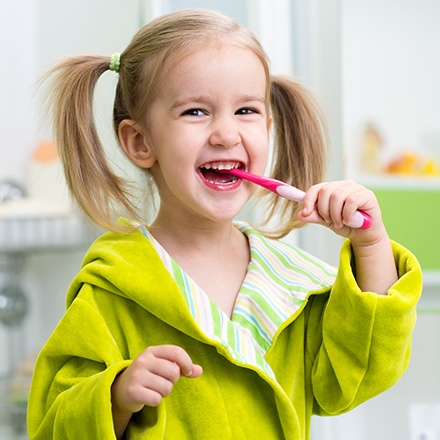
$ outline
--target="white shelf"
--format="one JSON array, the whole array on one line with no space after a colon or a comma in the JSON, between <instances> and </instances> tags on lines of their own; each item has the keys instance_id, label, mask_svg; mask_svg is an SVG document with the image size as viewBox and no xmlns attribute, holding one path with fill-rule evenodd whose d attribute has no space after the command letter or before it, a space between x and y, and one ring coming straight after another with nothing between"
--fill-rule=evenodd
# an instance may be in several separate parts
<instances>
[{"instance_id":1,"label":"white shelf","mask_svg":"<svg viewBox=\"0 0 440 440\"><path fill-rule=\"evenodd\" d=\"M80 215L74 213L66 214L65 215L43 216L34 217L30 216L21 216L6 218L0 218L0 253L28 253L40 251L69 249L78 248L85 245L89 245L97 236L97 231Z\"/></svg>"},{"instance_id":2,"label":"white shelf","mask_svg":"<svg viewBox=\"0 0 440 440\"><path fill-rule=\"evenodd\" d=\"M439 287L440 290L440 269L438 270L424 270L423 273L423 283L424 287Z\"/></svg>"},{"instance_id":3,"label":"white shelf","mask_svg":"<svg viewBox=\"0 0 440 440\"><path fill-rule=\"evenodd\" d=\"M407 190L440 191L440 177L397 175L375 174L360 174L351 177L355 180L368 188L375 189L386 189Z\"/></svg>"}]
</instances>

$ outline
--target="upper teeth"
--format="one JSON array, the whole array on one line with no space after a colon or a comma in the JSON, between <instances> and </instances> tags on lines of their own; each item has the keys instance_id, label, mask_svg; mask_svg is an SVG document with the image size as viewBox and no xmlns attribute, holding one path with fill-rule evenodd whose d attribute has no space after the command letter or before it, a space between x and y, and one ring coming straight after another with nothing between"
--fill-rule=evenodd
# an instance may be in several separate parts
<instances>
[{"instance_id":1,"label":"upper teeth","mask_svg":"<svg viewBox=\"0 0 440 440\"><path fill-rule=\"evenodd\" d=\"M228 170L240 167L240 162L223 162L219 161L221 162L213 162L205 164L201 167L208 169L218 169L222 170L224 169Z\"/></svg>"}]
</instances>

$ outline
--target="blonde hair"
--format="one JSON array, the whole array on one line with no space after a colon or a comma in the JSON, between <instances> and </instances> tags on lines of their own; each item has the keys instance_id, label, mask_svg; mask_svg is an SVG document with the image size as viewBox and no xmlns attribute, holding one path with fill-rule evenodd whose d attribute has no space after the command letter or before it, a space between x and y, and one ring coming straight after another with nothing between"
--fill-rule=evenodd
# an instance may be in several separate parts
<instances>
[{"instance_id":1,"label":"blonde hair","mask_svg":"<svg viewBox=\"0 0 440 440\"><path fill-rule=\"evenodd\" d=\"M185 55L203 47L208 43L233 44L251 50L261 61L267 76L267 94L274 121L275 143L273 177L286 181L304 189L323 179L326 138L322 114L308 91L297 83L287 78L270 76L268 59L260 44L251 32L230 18L217 12L200 10L184 10L155 19L141 28L120 56L119 80L117 85L113 113L113 123L116 136L122 119L131 119L143 123L154 92L168 70ZM99 138L93 115L93 94L99 77L109 69L110 56L92 56L77 56L66 59L49 71L44 80L52 79L49 100L54 116L54 131L69 190L79 206L91 220L106 229L120 231L114 219L122 214L142 223L142 215L130 197L131 185L112 170L106 159L104 149ZM293 228L301 226L296 217L299 208L298 204L286 201L274 196L269 198L269 214L280 213L282 220L277 228L266 235L285 236Z\"/></svg>"}]
</instances>

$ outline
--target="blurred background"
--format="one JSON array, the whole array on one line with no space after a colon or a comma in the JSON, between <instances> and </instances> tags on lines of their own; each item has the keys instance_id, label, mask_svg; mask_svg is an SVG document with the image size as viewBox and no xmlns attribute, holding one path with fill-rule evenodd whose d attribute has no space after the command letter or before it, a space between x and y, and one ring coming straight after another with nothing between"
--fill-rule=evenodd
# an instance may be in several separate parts
<instances>
[{"instance_id":1,"label":"blurred background","mask_svg":"<svg viewBox=\"0 0 440 440\"><path fill-rule=\"evenodd\" d=\"M291 74L315 92L327 113L331 130L332 147L327 179L354 178L375 191L381 203L385 220L392 238L409 247L419 258L424 271L424 293L420 303L411 364L405 376L395 387L346 415L313 419L312 440L440 440L440 234L438 230L440 210L440 8L438 0L176 0L75 0L0 0L0 363L0 439L5 440L25 439L25 412L29 382L35 357L63 314L66 289L79 269L85 250L98 233L72 208L64 185L37 83L42 74L63 56L85 53L111 54L123 50L139 27L157 15L189 7L211 8L225 12L250 28L260 40L268 53L275 73ZM96 111L101 133L115 164L119 164L118 151L111 130L111 109L117 76L110 71L101 78L96 97ZM290 238L307 250L336 265L341 240L322 228L308 226ZM131 168L122 168L121 173L134 172Z\"/></svg>"}]
</instances>

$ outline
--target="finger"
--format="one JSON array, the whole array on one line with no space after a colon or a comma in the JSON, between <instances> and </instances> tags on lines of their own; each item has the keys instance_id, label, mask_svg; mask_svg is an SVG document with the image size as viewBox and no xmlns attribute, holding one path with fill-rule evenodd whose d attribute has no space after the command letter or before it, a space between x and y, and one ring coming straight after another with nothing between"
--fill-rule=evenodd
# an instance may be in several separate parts
<instances>
[{"instance_id":1,"label":"finger","mask_svg":"<svg viewBox=\"0 0 440 440\"><path fill-rule=\"evenodd\" d=\"M152 359L149 364L148 369L153 374L161 376L169 381L174 384L178 381L181 375L181 370L179 366L176 362L166 359L159 358L153 355L152 354Z\"/></svg>"},{"instance_id":2,"label":"finger","mask_svg":"<svg viewBox=\"0 0 440 440\"><path fill-rule=\"evenodd\" d=\"M343 225L347 225L351 222L352 218L356 211L358 209L364 205L363 201L364 197L361 189L359 189L348 196L345 201L342 212L342 219L341 221Z\"/></svg>"},{"instance_id":3,"label":"finger","mask_svg":"<svg viewBox=\"0 0 440 440\"><path fill-rule=\"evenodd\" d=\"M343 212L347 196L353 191L351 181L336 181L338 182L333 182L325 186L320 192L319 205L319 209L320 213L325 219L328 224L337 229L343 228Z\"/></svg>"},{"instance_id":4,"label":"finger","mask_svg":"<svg viewBox=\"0 0 440 440\"><path fill-rule=\"evenodd\" d=\"M343 218L343 212L345 208L346 199L348 195L350 190L347 186L342 186L333 190L329 198L329 204L328 206L330 223L333 227L337 229L341 229L344 225Z\"/></svg>"},{"instance_id":5,"label":"finger","mask_svg":"<svg viewBox=\"0 0 440 440\"><path fill-rule=\"evenodd\" d=\"M341 182L326 182L315 185L310 188L306 195L305 201L307 198L308 206L303 208L300 219L304 221L325 225L332 228L342 228L343 224L343 216L342 212L344 208L344 195L347 191L349 184L346 180Z\"/></svg>"},{"instance_id":6,"label":"finger","mask_svg":"<svg viewBox=\"0 0 440 440\"><path fill-rule=\"evenodd\" d=\"M200 376L203 372L202 366L194 364L190 375L186 377L192 378L196 378Z\"/></svg>"},{"instance_id":7,"label":"finger","mask_svg":"<svg viewBox=\"0 0 440 440\"><path fill-rule=\"evenodd\" d=\"M323 218L321 217L316 209L312 209L309 213L308 211L303 209L303 210L299 212L298 217L299 220L305 222L318 224L328 226Z\"/></svg>"},{"instance_id":8,"label":"finger","mask_svg":"<svg viewBox=\"0 0 440 440\"><path fill-rule=\"evenodd\" d=\"M163 345L159 346L152 346L147 349L158 358L165 359L169 361L173 362L178 365L179 368L182 375L187 376L191 376L193 368L193 364L192 360L188 354L183 348L173 345Z\"/></svg>"},{"instance_id":9,"label":"finger","mask_svg":"<svg viewBox=\"0 0 440 440\"><path fill-rule=\"evenodd\" d=\"M334 202L333 197L335 189L335 182L330 182L317 185L317 189L318 191L316 195L315 209L316 209L319 215L327 226L332 225L336 219L336 206L331 206Z\"/></svg>"},{"instance_id":10,"label":"finger","mask_svg":"<svg viewBox=\"0 0 440 440\"><path fill-rule=\"evenodd\" d=\"M174 383L168 379L160 375L147 371L143 380L143 387L145 390L149 390L153 393L147 393L147 395L154 395L155 392L161 395L159 396L165 397L169 395L172 391L174 386Z\"/></svg>"},{"instance_id":11,"label":"finger","mask_svg":"<svg viewBox=\"0 0 440 440\"><path fill-rule=\"evenodd\" d=\"M315 210L315 205L318 199L318 196L320 189L325 184L323 183L319 184L317 184L310 187L306 192L304 198L302 202L302 212L304 216L312 215Z\"/></svg>"},{"instance_id":12,"label":"finger","mask_svg":"<svg viewBox=\"0 0 440 440\"><path fill-rule=\"evenodd\" d=\"M344 225L344 211L346 207L347 200L350 198L355 199L354 193L355 194L359 193L361 186L349 180L332 182L320 188L317 204L317 208L320 214L325 220L328 225L337 229L341 229ZM346 213L347 217L351 217L347 211ZM351 208L351 205L348 206L348 212ZM355 208L351 214L353 214L356 208Z\"/></svg>"},{"instance_id":13,"label":"finger","mask_svg":"<svg viewBox=\"0 0 440 440\"><path fill-rule=\"evenodd\" d=\"M174 384L179 380L182 374L181 368L176 362L168 360L157 358L156 357L156 361L151 365L149 370L153 373L161 376L167 379ZM192 367L190 373L183 376L194 378L198 377L202 374L203 370L201 366L192 363Z\"/></svg>"},{"instance_id":14,"label":"finger","mask_svg":"<svg viewBox=\"0 0 440 440\"><path fill-rule=\"evenodd\" d=\"M143 404L149 407L155 407L159 406L162 401L164 396L159 393L159 392L146 388L144 394L143 399Z\"/></svg>"},{"instance_id":15,"label":"finger","mask_svg":"<svg viewBox=\"0 0 440 440\"><path fill-rule=\"evenodd\" d=\"M163 390L161 391L157 389L151 388L144 386L139 393L139 401L142 402L142 406L156 407L162 402L163 398L167 396L171 391L167 393L167 392Z\"/></svg>"}]
</instances>

